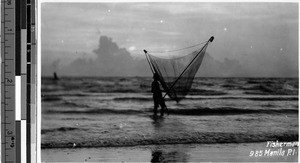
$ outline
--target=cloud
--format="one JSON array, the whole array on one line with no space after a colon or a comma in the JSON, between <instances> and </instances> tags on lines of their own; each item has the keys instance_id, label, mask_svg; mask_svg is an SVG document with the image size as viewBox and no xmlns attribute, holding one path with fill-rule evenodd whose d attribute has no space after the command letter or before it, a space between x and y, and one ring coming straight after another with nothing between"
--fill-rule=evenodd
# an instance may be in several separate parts
<instances>
[{"instance_id":1,"label":"cloud","mask_svg":"<svg viewBox=\"0 0 300 163\"><path fill-rule=\"evenodd\" d=\"M261 42L271 45L288 43L293 45L293 49L297 48L298 44L295 40L298 35L298 7L297 3L202 3L198 2L176 3L164 2L166 3L42 3L42 48L49 50L54 48L58 50L73 50L89 52L93 48L97 47L97 41L100 30L102 35L107 35L113 37L121 47L128 48L134 44L137 50L145 48L158 49L164 44L170 48L174 45L183 47L195 44L203 41L213 35L220 40L229 42L231 46L237 45L241 51L253 41ZM212 54L219 59L224 59L222 52L228 48L228 46L223 47L219 43ZM134 42L127 43L128 39L135 40ZM224 33L224 26L229 30ZM163 23L159 22L163 19ZM60 42L64 39L64 43Z\"/></svg>"},{"instance_id":2,"label":"cloud","mask_svg":"<svg viewBox=\"0 0 300 163\"><path fill-rule=\"evenodd\" d=\"M298 68L298 3L197 3L193 2L181 3L164 2L166 3L42 3L41 36L43 67L50 67L51 63L59 59L59 69L72 62L74 70L77 64L82 66L76 72L71 69L64 68L65 74L81 74L102 75L107 73L113 75L152 75L144 72L149 70L148 64L144 59L143 49L150 51L160 51L178 49L197 44L215 36L215 40L208 48L209 55L206 63L210 63L211 70L203 70L204 74L211 76L241 75L254 76L297 76ZM112 37L114 41L108 38L100 44L98 42L100 34ZM102 47L106 42L112 50L107 50L108 47ZM136 69L144 71L136 73ZM93 70L87 67L93 65ZM105 48L109 53L104 52ZM245 73L236 72L239 70ZM88 54L83 57L83 53ZM113 68L113 64L118 65ZM224 69L218 68L223 66ZM104 61L111 63L110 65Z\"/></svg>"},{"instance_id":3,"label":"cloud","mask_svg":"<svg viewBox=\"0 0 300 163\"><path fill-rule=\"evenodd\" d=\"M121 48L110 38L106 36L101 36L99 40L99 44L98 48L93 51L96 55L95 59L87 59L81 58L77 59L67 66L62 68L60 74L66 76L137 76L149 76L150 71L146 68L147 64L144 60L134 59L130 54L125 48Z\"/></svg>"},{"instance_id":4,"label":"cloud","mask_svg":"<svg viewBox=\"0 0 300 163\"><path fill-rule=\"evenodd\" d=\"M84 58L80 58L75 60L68 65L59 69L57 68L60 63L60 60L56 60L48 66L42 66L42 74L52 75L54 71L63 76L151 76L151 72L146 59L139 59L133 58L129 52L125 48L121 48L110 38L106 36L100 36L98 48L93 51L97 57L88 59ZM292 65L297 65L298 61L291 60L283 55L278 56L275 62L268 63L268 60L258 60L250 61L249 64L240 63L240 60L226 58L222 61L216 59L208 53L206 53L202 64L196 76L209 77L294 77L298 76L298 68Z\"/></svg>"},{"instance_id":5,"label":"cloud","mask_svg":"<svg viewBox=\"0 0 300 163\"><path fill-rule=\"evenodd\" d=\"M129 51L133 51L137 49L136 48L135 46L131 46L130 48L129 46Z\"/></svg>"},{"instance_id":6,"label":"cloud","mask_svg":"<svg viewBox=\"0 0 300 163\"><path fill-rule=\"evenodd\" d=\"M297 60L290 60L286 57L280 55L276 60L271 62L263 57L261 57L261 61L258 57L255 61L250 61L247 63L241 63L239 60L226 58L222 61L217 60L207 53L206 52L203 62L197 75L205 77L298 77L298 64Z\"/></svg>"}]
</instances>

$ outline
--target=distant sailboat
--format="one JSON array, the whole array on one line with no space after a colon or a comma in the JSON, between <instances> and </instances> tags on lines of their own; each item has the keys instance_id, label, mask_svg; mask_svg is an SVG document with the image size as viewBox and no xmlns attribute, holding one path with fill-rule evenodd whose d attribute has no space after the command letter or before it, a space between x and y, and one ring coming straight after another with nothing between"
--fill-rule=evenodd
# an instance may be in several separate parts
<instances>
[{"instance_id":1,"label":"distant sailboat","mask_svg":"<svg viewBox=\"0 0 300 163\"><path fill-rule=\"evenodd\" d=\"M59 79L56 72L54 72L53 75L53 80L55 80L55 81L59 80Z\"/></svg>"}]
</instances>

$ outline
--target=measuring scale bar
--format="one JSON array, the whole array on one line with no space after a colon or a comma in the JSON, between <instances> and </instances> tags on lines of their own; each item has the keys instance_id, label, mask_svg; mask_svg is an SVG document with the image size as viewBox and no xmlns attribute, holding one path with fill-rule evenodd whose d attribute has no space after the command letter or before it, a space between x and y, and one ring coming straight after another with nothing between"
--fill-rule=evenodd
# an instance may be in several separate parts
<instances>
[{"instance_id":1,"label":"measuring scale bar","mask_svg":"<svg viewBox=\"0 0 300 163\"><path fill-rule=\"evenodd\" d=\"M16 147L17 141L15 115L16 115L15 96L16 92L15 87L15 43L15 36L16 32L15 27L15 1L6 0L8 1L1 1L1 37L1 60L4 62L1 62L1 92L2 90L1 97L1 125L2 133L1 142L2 151L1 149L2 155L2 162L15 162L17 157L16 152Z\"/></svg>"},{"instance_id":2,"label":"measuring scale bar","mask_svg":"<svg viewBox=\"0 0 300 163\"><path fill-rule=\"evenodd\" d=\"M36 61L35 52L35 17L35 0L5 0L1 2L1 81L1 141L2 155L1 162L36 162L36 156L32 157L31 153L35 154L36 148L30 148L37 146L30 143L35 141L36 135L31 133L36 131L35 114L35 102L35 85L31 85L35 83L36 70L30 66ZM32 128L31 122L35 123ZM33 138L30 138L31 134Z\"/></svg>"}]
</instances>

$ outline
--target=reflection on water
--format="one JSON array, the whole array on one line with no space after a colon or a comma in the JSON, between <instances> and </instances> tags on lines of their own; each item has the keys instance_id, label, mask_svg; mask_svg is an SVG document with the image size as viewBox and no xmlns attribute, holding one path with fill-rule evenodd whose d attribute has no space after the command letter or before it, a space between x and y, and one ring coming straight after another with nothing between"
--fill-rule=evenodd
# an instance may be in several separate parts
<instances>
[{"instance_id":1,"label":"reflection on water","mask_svg":"<svg viewBox=\"0 0 300 163\"><path fill-rule=\"evenodd\" d=\"M163 145L155 145L151 152L151 162L186 162L190 159L188 154L189 150L180 144L173 148L167 148ZM166 141L166 135L168 135L171 133L175 134L179 131L181 131L186 130L185 125L178 119L175 120L173 117L166 116L168 117L161 118L161 117L157 118L153 118L152 124L154 129L154 136L156 140Z\"/></svg>"},{"instance_id":2,"label":"reflection on water","mask_svg":"<svg viewBox=\"0 0 300 163\"><path fill-rule=\"evenodd\" d=\"M157 151L152 151L152 157L151 162L160 162L164 160L162 153L162 151L160 150L155 150Z\"/></svg>"},{"instance_id":3,"label":"reflection on water","mask_svg":"<svg viewBox=\"0 0 300 163\"><path fill-rule=\"evenodd\" d=\"M152 123L155 131L159 131L164 125L163 123L165 118L161 117L156 117L158 118L153 118L153 119Z\"/></svg>"},{"instance_id":4,"label":"reflection on water","mask_svg":"<svg viewBox=\"0 0 300 163\"><path fill-rule=\"evenodd\" d=\"M152 155L151 162L187 162L189 159L188 152L184 151L185 150L180 148L176 149L173 149L168 151L168 150L159 149L159 147L155 147L158 148L152 151Z\"/></svg>"},{"instance_id":5,"label":"reflection on water","mask_svg":"<svg viewBox=\"0 0 300 163\"><path fill-rule=\"evenodd\" d=\"M159 116L155 118L154 117L152 123L154 131L156 136L158 136L162 134L172 133L177 132L181 132L185 131L187 132L191 132L189 128L186 125L183 120L176 116L171 116L159 117Z\"/></svg>"}]
</instances>

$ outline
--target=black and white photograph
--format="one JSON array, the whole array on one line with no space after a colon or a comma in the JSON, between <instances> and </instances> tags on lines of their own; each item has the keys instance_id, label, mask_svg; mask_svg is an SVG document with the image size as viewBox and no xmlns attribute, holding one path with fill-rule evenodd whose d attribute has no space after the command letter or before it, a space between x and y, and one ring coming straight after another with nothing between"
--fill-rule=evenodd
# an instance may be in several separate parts
<instances>
[{"instance_id":1,"label":"black and white photograph","mask_svg":"<svg viewBox=\"0 0 300 163\"><path fill-rule=\"evenodd\" d=\"M41 121L41 162L298 162L299 109L299 2L203 2L199 1L183 2L172 1L152 2L123 2L93 1L55 2L39 2L40 59L41 63L40 69Z\"/></svg>"}]
</instances>

